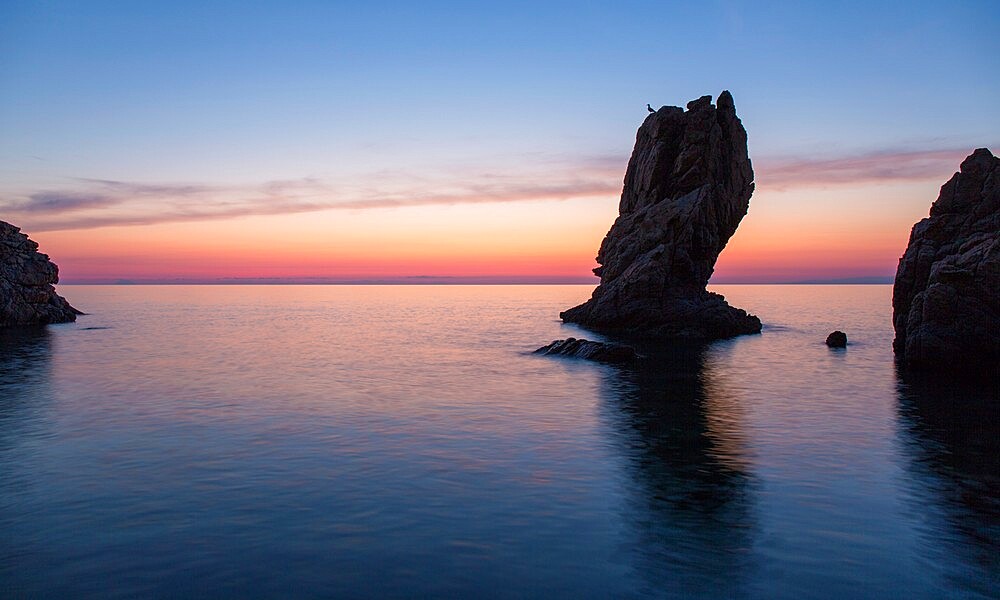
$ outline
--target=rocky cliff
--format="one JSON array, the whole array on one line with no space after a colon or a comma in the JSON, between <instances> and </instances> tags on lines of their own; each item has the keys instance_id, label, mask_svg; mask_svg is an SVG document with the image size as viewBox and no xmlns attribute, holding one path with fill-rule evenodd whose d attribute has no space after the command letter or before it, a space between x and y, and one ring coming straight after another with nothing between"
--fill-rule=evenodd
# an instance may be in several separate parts
<instances>
[{"instance_id":1,"label":"rocky cliff","mask_svg":"<svg viewBox=\"0 0 1000 600\"><path fill-rule=\"evenodd\" d=\"M731 94L724 90L715 106L708 95L688 103L686 111L678 107L663 107L648 116L638 131L635 146L627 168L618 216L601 245L594 272L602 279L588 302L561 313L562 319L595 329L651 338L715 339L760 332L760 319L728 304L722 296L705 291L717 258L747 212L753 188L753 170L748 156L746 132L736 114Z\"/></svg>"},{"instance_id":2,"label":"rocky cliff","mask_svg":"<svg viewBox=\"0 0 1000 600\"><path fill-rule=\"evenodd\" d=\"M996 376L1000 358L1000 159L984 148L976 150L961 163L960 171L944 184L936 201L931 205L930 216L914 224L906 251L900 260L894 284L893 297L894 349L904 364L915 368L937 371L992 371Z\"/></svg>"},{"instance_id":3,"label":"rocky cliff","mask_svg":"<svg viewBox=\"0 0 1000 600\"><path fill-rule=\"evenodd\" d=\"M63 298L56 294L53 284L58 283L58 268L46 255L38 252L38 244L31 240L16 227L0 220L0 327L16 325L59 323L74 321L79 313Z\"/></svg>"}]
</instances>

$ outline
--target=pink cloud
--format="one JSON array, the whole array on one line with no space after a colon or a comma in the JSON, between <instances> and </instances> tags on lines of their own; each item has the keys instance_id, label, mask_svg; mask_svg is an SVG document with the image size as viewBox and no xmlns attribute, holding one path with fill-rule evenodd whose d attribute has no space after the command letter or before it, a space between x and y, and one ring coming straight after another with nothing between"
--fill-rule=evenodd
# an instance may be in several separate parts
<instances>
[{"instance_id":1,"label":"pink cloud","mask_svg":"<svg viewBox=\"0 0 1000 600\"><path fill-rule=\"evenodd\" d=\"M819 158L781 157L763 158L755 162L757 186L781 190L795 187L822 186L882 182L939 180L943 183L951 173L955 172L963 159L972 152L973 148L957 149L911 150L880 150L854 155Z\"/></svg>"}]
</instances>

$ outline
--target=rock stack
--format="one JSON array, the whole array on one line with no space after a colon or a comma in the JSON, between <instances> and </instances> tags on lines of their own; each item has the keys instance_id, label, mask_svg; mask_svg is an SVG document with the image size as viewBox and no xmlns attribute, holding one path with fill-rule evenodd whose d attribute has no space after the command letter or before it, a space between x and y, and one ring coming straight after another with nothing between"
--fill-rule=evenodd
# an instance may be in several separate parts
<instances>
[{"instance_id":1,"label":"rock stack","mask_svg":"<svg viewBox=\"0 0 1000 600\"><path fill-rule=\"evenodd\" d=\"M620 214L603 240L596 260L601 266L593 270L602 279L588 302L561 313L561 319L594 329L637 337L667 339L676 338L707 340L761 332L760 319L728 304L722 296L705 290L717 259L747 211L754 187L752 166L748 156L746 132L736 114L731 94L724 90L714 106L710 95L688 103L686 111L678 107L663 107L649 115L638 130L636 143L626 171L619 209Z\"/></svg>"}]
</instances>

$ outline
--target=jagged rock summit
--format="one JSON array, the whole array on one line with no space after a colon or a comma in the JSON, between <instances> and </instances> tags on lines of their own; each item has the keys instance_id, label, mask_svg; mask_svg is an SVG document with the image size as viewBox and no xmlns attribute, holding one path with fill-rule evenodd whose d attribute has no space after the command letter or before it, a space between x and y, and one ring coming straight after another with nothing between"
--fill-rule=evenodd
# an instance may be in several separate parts
<instances>
[{"instance_id":1,"label":"jagged rock summit","mask_svg":"<svg viewBox=\"0 0 1000 600\"><path fill-rule=\"evenodd\" d=\"M647 338L682 338L708 340L761 332L760 319L728 304L722 296L705 290L717 259L747 211L754 187L752 166L748 156L746 132L736 114L731 94L724 90L714 106L710 95L689 102L686 109L664 106L648 116L638 130L635 146L627 168L618 216L600 246L595 273L602 279L588 302L561 313L561 319L594 329Z\"/></svg>"},{"instance_id":2,"label":"jagged rock summit","mask_svg":"<svg viewBox=\"0 0 1000 600\"><path fill-rule=\"evenodd\" d=\"M907 367L940 372L961 372L1000 376L1000 230L1000 159L984 147L976 150L961 163L960 171L941 187L939 196L930 209L930 216L914 224L907 248L899 263L894 284L893 297L894 350Z\"/></svg>"},{"instance_id":3,"label":"jagged rock summit","mask_svg":"<svg viewBox=\"0 0 1000 600\"><path fill-rule=\"evenodd\" d=\"M0 220L0 327L68 322L74 321L80 312L75 309L63 298L56 293L53 284L58 283L58 267L50 261L47 255L38 252L38 244L30 239L15 226Z\"/></svg>"}]
</instances>

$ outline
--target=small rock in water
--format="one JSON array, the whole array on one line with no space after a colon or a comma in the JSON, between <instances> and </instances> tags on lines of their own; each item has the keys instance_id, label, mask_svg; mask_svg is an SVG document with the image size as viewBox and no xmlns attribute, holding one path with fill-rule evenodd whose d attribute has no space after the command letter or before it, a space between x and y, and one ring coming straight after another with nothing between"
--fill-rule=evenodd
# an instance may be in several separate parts
<instances>
[{"instance_id":1,"label":"small rock in water","mask_svg":"<svg viewBox=\"0 0 1000 600\"><path fill-rule=\"evenodd\" d=\"M571 338L563 340L557 340L534 351L535 354L569 356L602 362L617 363L625 363L637 360L639 356L632 347L620 344L599 342L582 339Z\"/></svg>"},{"instance_id":2,"label":"small rock in water","mask_svg":"<svg viewBox=\"0 0 1000 600\"><path fill-rule=\"evenodd\" d=\"M838 330L829 334L826 340L826 345L832 348L844 348L847 344L847 335L843 332Z\"/></svg>"}]
</instances>

